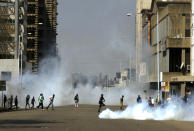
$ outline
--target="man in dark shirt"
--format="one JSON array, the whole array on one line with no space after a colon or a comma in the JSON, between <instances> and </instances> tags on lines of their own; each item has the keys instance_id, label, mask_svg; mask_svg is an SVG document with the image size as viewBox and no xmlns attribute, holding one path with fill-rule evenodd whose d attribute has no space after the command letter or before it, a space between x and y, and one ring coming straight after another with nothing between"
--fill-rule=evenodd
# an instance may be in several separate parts
<instances>
[{"instance_id":1,"label":"man in dark shirt","mask_svg":"<svg viewBox=\"0 0 194 131\"><path fill-rule=\"evenodd\" d=\"M7 101L7 97L8 96L4 95L4 109Z\"/></svg>"},{"instance_id":2,"label":"man in dark shirt","mask_svg":"<svg viewBox=\"0 0 194 131\"><path fill-rule=\"evenodd\" d=\"M14 100L15 105L16 107L16 111L18 108L18 102L17 95Z\"/></svg>"},{"instance_id":3,"label":"man in dark shirt","mask_svg":"<svg viewBox=\"0 0 194 131\"><path fill-rule=\"evenodd\" d=\"M123 94L120 100L120 110L123 110L123 105L124 97Z\"/></svg>"},{"instance_id":4,"label":"man in dark shirt","mask_svg":"<svg viewBox=\"0 0 194 131\"><path fill-rule=\"evenodd\" d=\"M27 109L27 105L28 106L30 110L30 103L29 105L30 95L27 95L26 98L26 104L25 109Z\"/></svg>"},{"instance_id":5,"label":"man in dark shirt","mask_svg":"<svg viewBox=\"0 0 194 131\"><path fill-rule=\"evenodd\" d=\"M101 96L99 100L99 107L98 112L102 111L101 110L101 107L106 105L104 104L105 100L103 96L103 94L101 94Z\"/></svg>"},{"instance_id":6,"label":"man in dark shirt","mask_svg":"<svg viewBox=\"0 0 194 131\"><path fill-rule=\"evenodd\" d=\"M139 94L138 96L137 101L138 105L140 103L142 103L142 100Z\"/></svg>"}]
</instances>

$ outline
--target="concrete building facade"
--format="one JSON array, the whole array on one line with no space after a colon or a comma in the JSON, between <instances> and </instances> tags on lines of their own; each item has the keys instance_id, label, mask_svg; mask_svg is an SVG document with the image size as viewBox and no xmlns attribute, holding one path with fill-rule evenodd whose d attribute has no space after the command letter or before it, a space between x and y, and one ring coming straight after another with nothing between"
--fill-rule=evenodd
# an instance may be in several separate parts
<instances>
[{"instance_id":1,"label":"concrete building facade","mask_svg":"<svg viewBox=\"0 0 194 131\"><path fill-rule=\"evenodd\" d=\"M141 44L142 50L146 48L143 46L148 46L151 48L152 52L150 59L151 61L151 70L147 69L146 80L143 82L149 83L152 88L157 87L158 77L158 71L157 69L159 64L159 82L161 83L165 82L170 84L170 90L163 93L162 92L162 96L165 97L169 94L176 95L183 97L187 94L190 94L193 86L194 77L190 75L190 58L191 36L191 0L153 0L150 4L149 8L142 8L139 10L142 14L140 20L142 23L138 24L138 27L142 27L142 30L138 30L137 38ZM159 62L158 64L157 57L159 53ZM141 57L143 55L141 51L140 53ZM157 48L158 45L159 51Z\"/></svg>"}]
</instances>

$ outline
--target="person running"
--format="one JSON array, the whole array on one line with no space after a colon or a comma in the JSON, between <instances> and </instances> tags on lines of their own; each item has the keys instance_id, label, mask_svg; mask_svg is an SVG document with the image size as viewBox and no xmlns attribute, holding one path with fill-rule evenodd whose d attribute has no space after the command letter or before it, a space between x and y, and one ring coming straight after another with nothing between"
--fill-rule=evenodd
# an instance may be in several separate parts
<instances>
[{"instance_id":1,"label":"person running","mask_svg":"<svg viewBox=\"0 0 194 131\"><path fill-rule=\"evenodd\" d=\"M122 94L122 97L120 99L120 110L123 110L123 106L124 96Z\"/></svg>"},{"instance_id":2,"label":"person running","mask_svg":"<svg viewBox=\"0 0 194 131\"><path fill-rule=\"evenodd\" d=\"M17 95L14 100L15 106L17 111L18 107L18 100Z\"/></svg>"},{"instance_id":3,"label":"person running","mask_svg":"<svg viewBox=\"0 0 194 131\"><path fill-rule=\"evenodd\" d=\"M13 95L11 95L10 100L10 109L12 109L13 103Z\"/></svg>"},{"instance_id":4,"label":"person running","mask_svg":"<svg viewBox=\"0 0 194 131\"><path fill-rule=\"evenodd\" d=\"M103 94L101 94L101 96L99 100L99 107L98 112L102 111L101 110L101 107L106 105L104 104L105 100L103 96Z\"/></svg>"},{"instance_id":5,"label":"person running","mask_svg":"<svg viewBox=\"0 0 194 131\"><path fill-rule=\"evenodd\" d=\"M31 100L31 106L32 104L31 109L34 109L35 99L33 95L33 98Z\"/></svg>"},{"instance_id":6,"label":"person running","mask_svg":"<svg viewBox=\"0 0 194 131\"><path fill-rule=\"evenodd\" d=\"M78 108L79 97L77 93L76 96L74 98L75 103L75 107Z\"/></svg>"},{"instance_id":7,"label":"person running","mask_svg":"<svg viewBox=\"0 0 194 131\"><path fill-rule=\"evenodd\" d=\"M139 94L137 98L137 102L138 104L142 103L142 100Z\"/></svg>"},{"instance_id":8,"label":"person running","mask_svg":"<svg viewBox=\"0 0 194 131\"><path fill-rule=\"evenodd\" d=\"M54 100L55 94L52 94L54 95L49 98L50 102L48 106L47 107L47 111L50 106L51 104L52 106L52 110L54 110L53 102Z\"/></svg>"},{"instance_id":9,"label":"person running","mask_svg":"<svg viewBox=\"0 0 194 131\"><path fill-rule=\"evenodd\" d=\"M30 95L27 95L26 98L26 102L25 109L27 109L27 105L30 110L30 104L29 103L30 99Z\"/></svg>"},{"instance_id":10,"label":"person running","mask_svg":"<svg viewBox=\"0 0 194 131\"><path fill-rule=\"evenodd\" d=\"M4 102L4 109L7 101L7 97L8 96L4 95L4 100L3 98Z\"/></svg>"},{"instance_id":11,"label":"person running","mask_svg":"<svg viewBox=\"0 0 194 131\"><path fill-rule=\"evenodd\" d=\"M41 93L38 99L39 105L36 107L39 108L41 106L42 111L43 109L43 105L44 97L42 93Z\"/></svg>"}]
</instances>

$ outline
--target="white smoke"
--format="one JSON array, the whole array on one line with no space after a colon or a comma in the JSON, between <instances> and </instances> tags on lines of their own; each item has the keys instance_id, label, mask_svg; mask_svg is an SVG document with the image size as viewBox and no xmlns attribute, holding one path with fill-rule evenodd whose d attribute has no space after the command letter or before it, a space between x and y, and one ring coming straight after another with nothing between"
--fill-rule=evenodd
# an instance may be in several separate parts
<instances>
[{"instance_id":1,"label":"white smoke","mask_svg":"<svg viewBox=\"0 0 194 131\"><path fill-rule=\"evenodd\" d=\"M123 104L127 105L136 103L136 98L139 94L144 98L148 95L143 92L143 87L142 89L138 88L137 87L136 85L132 85L127 88L120 88L116 87L110 88L94 87L92 84L88 83L85 85L78 85L75 89L72 87L71 74L69 73L64 69L60 68L60 63L57 59L53 58L53 59L49 58L42 62L42 67L39 74L37 75L33 75L29 73L27 73L23 76L22 85L22 89L20 86L20 81L18 80L9 83L8 88L7 95L9 98L12 94L14 98L17 94L19 101L19 106L24 108L25 104L25 100L27 95L31 95L31 99L34 96L36 100L36 104L38 104L38 98L41 92L42 93L43 93L45 99L44 101L44 105L47 105L49 101L49 97L55 94L55 98L54 105L57 106L70 105L74 104L74 96L78 93L80 100L80 104L87 104L98 105L98 102L101 94L104 94L104 97L106 101L105 104L108 105L119 105L120 103L120 98L123 94L124 95L125 103Z\"/></svg>"},{"instance_id":2,"label":"white smoke","mask_svg":"<svg viewBox=\"0 0 194 131\"><path fill-rule=\"evenodd\" d=\"M123 111L112 111L109 109L104 110L103 112L99 114L99 118L104 119L127 119L146 120L150 119L155 120L173 120L190 121L194 121L194 111L193 113L194 108L193 104L189 103L186 104L181 101L183 100L176 100L172 102L163 107L164 106L153 107L149 107L146 101L141 104L138 104L130 105Z\"/></svg>"}]
</instances>

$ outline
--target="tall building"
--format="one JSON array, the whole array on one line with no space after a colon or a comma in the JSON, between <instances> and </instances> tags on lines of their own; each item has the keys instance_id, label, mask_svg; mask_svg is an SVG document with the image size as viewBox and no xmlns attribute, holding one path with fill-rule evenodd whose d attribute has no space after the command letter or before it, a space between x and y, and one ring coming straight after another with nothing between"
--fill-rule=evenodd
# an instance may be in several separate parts
<instances>
[{"instance_id":1,"label":"tall building","mask_svg":"<svg viewBox=\"0 0 194 131\"><path fill-rule=\"evenodd\" d=\"M23 13L24 8L20 7L22 5L17 2L19 1L9 0L1 0L0 3L0 80L3 81L9 81L9 80L17 78L19 76L20 68L20 53L22 50L22 43L20 40L20 38L22 38L24 31L23 21L24 11Z\"/></svg>"},{"instance_id":2,"label":"tall building","mask_svg":"<svg viewBox=\"0 0 194 131\"><path fill-rule=\"evenodd\" d=\"M49 56L57 56L56 34L56 30L57 22L56 24L57 16L57 0L0 0L0 80L4 81L8 81L19 78L24 72L29 71L35 74L39 72L40 65L39 64L43 59Z\"/></svg>"},{"instance_id":3,"label":"tall building","mask_svg":"<svg viewBox=\"0 0 194 131\"><path fill-rule=\"evenodd\" d=\"M151 48L152 52L149 58L146 58L151 60L150 64L151 70L147 70L147 74L145 82L150 83L151 88L157 88L158 77L161 86L168 86L171 87L166 89L161 88L161 94L164 99L170 95L175 95L183 97L191 93L190 92L193 86L194 77L190 73L190 67L191 59L190 61L191 33L191 0L152 0L148 8L140 8L139 11L141 14L141 22L138 26L142 27L139 33L138 38L140 40L142 52L140 52L141 57L142 56L147 45ZM148 64L148 62L141 60L142 64L144 62Z\"/></svg>"},{"instance_id":4,"label":"tall building","mask_svg":"<svg viewBox=\"0 0 194 131\"><path fill-rule=\"evenodd\" d=\"M57 22L56 24L57 16L57 1L55 0L28 0L27 3L27 35L28 33L27 42L27 61L31 63L32 63L32 72L37 73L38 73L39 65L40 61L48 56L56 56L57 54L56 35L56 28Z\"/></svg>"}]
</instances>

